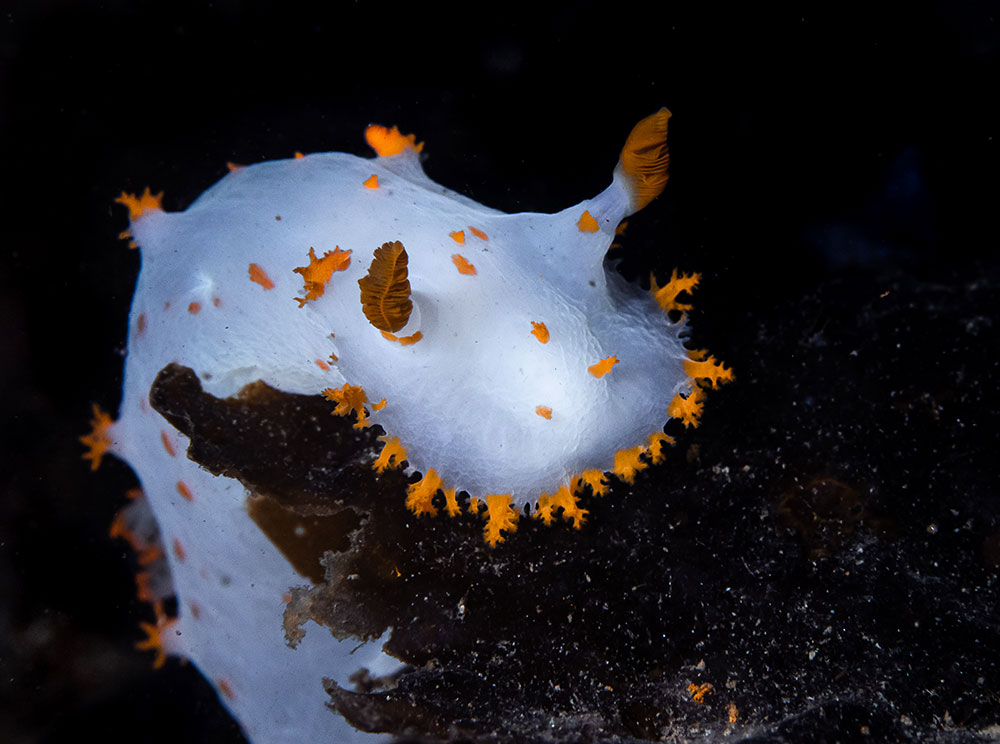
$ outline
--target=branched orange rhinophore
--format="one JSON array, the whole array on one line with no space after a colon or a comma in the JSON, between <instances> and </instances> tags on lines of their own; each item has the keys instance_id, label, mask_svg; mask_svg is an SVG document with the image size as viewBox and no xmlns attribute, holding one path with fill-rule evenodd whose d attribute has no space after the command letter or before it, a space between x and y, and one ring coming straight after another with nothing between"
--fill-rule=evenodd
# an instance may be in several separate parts
<instances>
[{"instance_id":1,"label":"branched orange rhinophore","mask_svg":"<svg viewBox=\"0 0 1000 744\"><path fill-rule=\"evenodd\" d=\"M367 396L363 388L345 383L342 387L337 389L329 388L323 390L321 394L328 400L337 404L333 412L334 415L348 415L353 411L357 416L357 420L353 427L359 429L369 426L368 414L363 405L368 401Z\"/></svg>"},{"instance_id":2,"label":"branched orange rhinophore","mask_svg":"<svg viewBox=\"0 0 1000 744\"><path fill-rule=\"evenodd\" d=\"M486 495L487 515L487 523L484 528L485 541L493 548L498 543L504 541L503 531L512 533L516 530L519 514L511 505L512 500L509 494L495 495Z\"/></svg>"},{"instance_id":3,"label":"branched orange rhinophore","mask_svg":"<svg viewBox=\"0 0 1000 744\"><path fill-rule=\"evenodd\" d=\"M79 441L87 447L88 451L82 455L82 459L89 460L91 464L91 471L97 470L101 463L103 455L111 446L109 430L113 422L110 415L100 409L97 405L93 403L93 417L91 421L91 433L79 437Z\"/></svg>"},{"instance_id":4,"label":"branched orange rhinophore","mask_svg":"<svg viewBox=\"0 0 1000 744\"><path fill-rule=\"evenodd\" d=\"M366 276L358 280L361 293L362 310L371 325L381 331L391 333L401 330L407 323L412 311L411 290L408 278L408 256L402 243L398 241L385 243L374 251L373 259Z\"/></svg>"},{"instance_id":5,"label":"branched orange rhinophore","mask_svg":"<svg viewBox=\"0 0 1000 744\"><path fill-rule=\"evenodd\" d=\"M351 250L343 251L336 245L334 251L327 251L321 258L317 258L313 247L309 248L308 254L310 261L307 266L294 268L293 272L298 273L303 277L306 294L304 298L295 298L300 308L310 301L316 300L324 294L326 285L334 272L346 270L350 265Z\"/></svg>"},{"instance_id":6,"label":"branched orange rhinophore","mask_svg":"<svg viewBox=\"0 0 1000 744\"><path fill-rule=\"evenodd\" d=\"M664 312L668 312L676 310L685 313L693 307L689 304L677 302L677 297L683 292L692 292L697 286L701 277L700 273L686 274L680 274L674 268L670 279L664 287L659 286L654 274L650 273L650 280L651 286L650 291Z\"/></svg>"}]
</instances>

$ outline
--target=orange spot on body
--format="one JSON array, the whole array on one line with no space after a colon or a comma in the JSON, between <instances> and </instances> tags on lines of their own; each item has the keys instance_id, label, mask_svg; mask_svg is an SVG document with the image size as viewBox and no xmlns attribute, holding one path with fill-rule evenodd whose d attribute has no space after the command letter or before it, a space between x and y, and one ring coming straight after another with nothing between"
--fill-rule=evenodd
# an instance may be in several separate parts
<instances>
[{"instance_id":1,"label":"orange spot on body","mask_svg":"<svg viewBox=\"0 0 1000 744\"><path fill-rule=\"evenodd\" d=\"M531 321L532 329L531 334L535 336L540 343L545 344L550 340L550 334L545 323L543 322L537 322Z\"/></svg>"},{"instance_id":2,"label":"orange spot on body","mask_svg":"<svg viewBox=\"0 0 1000 744\"><path fill-rule=\"evenodd\" d=\"M519 514L512 506L512 500L509 494L495 495L486 495L487 517L487 522L484 528L485 541L492 547L505 539L502 533L507 532L512 533L516 530Z\"/></svg>"},{"instance_id":3,"label":"orange spot on body","mask_svg":"<svg viewBox=\"0 0 1000 744\"><path fill-rule=\"evenodd\" d=\"M192 617L196 620L200 620L201 616L201 608L199 604L195 602L189 603L189 607Z\"/></svg>"},{"instance_id":4,"label":"orange spot on body","mask_svg":"<svg viewBox=\"0 0 1000 744\"><path fill-rule=\"evenodd\" d=\"M178 560L178 561L183 562L186 560L186 552L178 539L174 538L172 542L172 546L174 554Z\"/></svg>"},{"instance_id":5,"label":"orange spot on body","mask_svg":"<svg viewBox=\"0 0 1000 744\"><path fill-rule=\"evenodd\" d=\"M456 243L460 245L464 245L465 241L464 231L458 231L450 232L449 235Z\"/></svg>"},{"instance_id":6,"label":"orange spot on body","mask_svg":"<svg viewBox=\"0 0 1000 744\"><path fill-rule=\"evenodd\" d=\"M161 440L164 448L168 455L172 457L176 457L176 452L167 432L165 431L161 431Z\"/></svg>"},{"instance_id":7,"label":"orange spot on body","mask_svg":"<svg viewBox=\"0 0 1000 744\"><path fill-rule=\"evenodd\" d=\"M114 199L114 202L122 204L128 208L130 220L134 220L149 212L156 210L162 210L162 205L163 191L155 195L151 193L147 186L143 193L137 197L133 194L130 194L123 191L120 196Z\"/></svg>"},{"instance_id":8,"label":"orange spot on body","mask_svg":"<svg viewBox=\"0 0 1000 744\"><path fill-rule=\"evenodd\" d=\"M89 460L91 472L99 468L104 454L111 447L110 428L113 423L110 415L101 410L99 406L93 404L92 408L93 416L91 420L91 432L78 438L79 440L89 450L82 455L82 459Z\"/></svg>"},{"instance_id":9,"label":"orange spot on body","mask_svg":"<svg viewBox=\"0 0 1000 744\"><path fill-rule=\"evenodd\" d=\"M330 365L325 361L321 359L315 359L314 361L316 365L320 368L325 371L329 371Z\"/></svg>"},{"instance_id":10,"label":"orange spot on body","mask_svg":"<svg viewBox=\"0 0 1000 744\"><path fill-rule=\"evenodd\" d=\"M402 135L395 126L390 129L383 126L373 124L368 127L365 132L366 141L379 157L389 157L400 153L409 148L419 153L423 148L423 143L416 144L415 134Z\"/></svg>"},{"instance_id":11,"label":"orange spot on body","mask_svg":"<svg viewBox=\"0 0 1000 744\"><path fill-rule=\"evenodd\" d=\"M191 314L198 314L201 309L201 304L198 302L191 302L188 306L188 312Z\"/></svg>"},{"instance_id":12,"label":"orange spot on body","mask_svg":"<svg viewBox=\"0 0 1000 744\"><path fill-rule=\"evenodd\" d=\"M600 228L595 218L586 210L585 210L576 224L580 233L593 233L598 232Z\"/></svg>"},{"instance_id":13,"label":"orange spot on body","mask_svg":"<svg viewBox=\"0 0 1000 744\"><path fill-rule=\"evenodd\" d=\"M303 153L299 151L295 151L294 154L294 159L302 159L305 157L304 153Z\"/></svg>"},{"instance_id":14,"label":"orange spot on body","mask_svg":"<svg viewBox=\"0 0 1000 744\"><path fill-rule=\"evenodd\" d=\"M373 174L363 182L363 187L370 189L378 189L379 187L378 179L377 174Z\"/></svg>"},{"instance_id":15,"label":"orange spot on body","mask_svg":"<svg viewBox=\"0 0 1000 744\"><path fill-rule=\"evenodd\" d=\"M266 290L274 289L275 285L266 272L257 263L251 263L249 266L249 276L251 281L260 285Z\"/></svg>"},{"instance_id":16,"label":"orange spot on body","mask_svg":"<svg viewBox=\"0 0 1000 744\"><path fill-rule=\"evenodd\" d=\"M451 258L459 273L465 275L476 275L477 273L475 266L467 261L461 254L453 254Z\"/></svg>"},{"instance_id":17,"label":"orange spot on body","mask_svg":"<svg viewBox=\"0 0 1000 744\"><path fill-rule=\"evenodd\" d=\"M619 360L614 356L610 356L588 367L588 370L594 377L599 378L610 372L613 366L619 363Z\"/></svg>"},{"instance_id":18,"label":"orange spot on body","mask_svg":"<svg viewBox=\"0 0 1000 744\"><path fill-rule=\"evenodd\" d=\"M231 701L235 700L235 694L232 687L228 681L224 679L216 679L216 685L221 695Z\"/></svg>"},{"instance_id":19,"label":"orange spot on body","mask_svg":"<svg viewBox=\"0 0 1000 744\"><path fill-rule=\"evenodd\" d=\"M308 256L311 262L306 266L294 268L293 272L300 274L303 278L306 294L304 298L295 298L300 308L310 301L316 300L324 294L326 284L330 279L334 272L346 270L350 265L351 250L343 251L336 245L334 251L327 251L321 258L317 258L313 247L309 248Z\"/></svg>"},{"instance_id":20,"label":"orange spot on body","mask_svg":"<svg viewBox=\"0 0 1000 744\"><path fill-rule=\"evenodd\" d=\"M212 302L213 306L219 308L217 307L221 307L222 302L220 297L213 297Z\"/></svg>"},{"instance_id":21,"label":"orange spot on body","mask_svg":"<svg viewBox=\"0 0 1000 744\"><path fill-rule=\"evenodd\" d=\"M136 332L137 336L142 336L145 332L147 325L147 321L145 313L141 313L137 318L136 327Z\"/></svg>"},{"instance_id":22,"label":"orange spot on body","mask_svg":"<svg viewBox=\"0 0 1000 744\"><path fill-rule=\"evenodd\" d=\"M245 166L235 163L231 161L227 161L226 166L229 172L235 172L243 169Z\"/></svg>"},{"instance_id":23,"label":"orange spot on body","mask_svg":"<svg viewBox=\"0 0 1000 744\"><path fill-rule=\"evenodd\" d=\"M411 290L408 278L408 256L402 243L398 241L386 243L375 249L372 261L366 276L357 281L361 292L361 301L363 313L371 325L380 331L393 333L402 329L408 321L412 311Z\"/></svg>"},{"instance_id":24,"label":"orange spot on body","mask_svg":"<svg viewBox=\"0 0 1000 744\"><path fill-rule=\"evenodd\" d=\"M180 495L189 502L194 500L193 498L193 494L189 486L183 481L177 481L176 486L177 490Z\"/></svg>"},{"instance_id":25,"label":"orange spot on body","mask_svg":"<svg viewBox=\"0 0 1000 744\"><path fill-rule=\"evenodd\" d=\"M469 226L469 230L478 238L484 241L488 241L488 235L483 231L472 226Z\"/></svg>"},{"instance_id":26,"label":"orange spot on body","mask_svg":"<svg viewBox=\"0 0 1000 744\"><path fill-rule=\"evenodd\" d=\"M550 407L538 405L535 410L536 414L541 417L550 420L552 417L552 410Z\"/></svg>"}]
</instances>

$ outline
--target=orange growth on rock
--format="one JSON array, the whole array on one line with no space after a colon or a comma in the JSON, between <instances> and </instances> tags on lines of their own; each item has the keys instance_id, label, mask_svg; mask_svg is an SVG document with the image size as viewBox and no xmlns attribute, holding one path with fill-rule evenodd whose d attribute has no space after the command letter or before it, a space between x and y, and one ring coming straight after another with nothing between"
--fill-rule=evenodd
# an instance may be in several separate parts
<instances>
[{"instance_id":1,"label":"orange growth on rock","mask_svg":"<svg viewBox=\"0 0 1000 744\"><path fill-rule=\"evenodd\" d=\"M700 704L704 702L705 696L713 692L712 685L709 683L696 684L692 683L688 685L688 691L692 696L692 700L696 703Z\"/></svg>"},{"instance_id":2,"label":"orange growth on rock","mask_svg":"<svg viewBox=\"0 0 1000 744\"><path fill-rule=\"evenodd\" d=\"M339 389L329 388L323 390L321 394L328 400L337 404L332 413L336 415L349 415L353 412L358 418L353 428L360 429L368 426L368 413L363 405L368 401L366 393L362 387L346 383Z\"/></svg>"},{"instance_id":3,"label":"orange growth on rock","mask_svg":"<svg viewBox=\"0 0 1000 744\"><path fill-rule=\"evenodd\" d=\"M266 290L270 290L276 287L274 283L263 269L257 263L249 263L249 276L251 281L260 285Z\"/></svg>"},{"instance_id":4,"label":"orange growth on rock","mask_svg":"<svg viewBox=\"0 0 1000 744\"><path fill-rule=\"evenodd\" d=\"M538 405L540 406L536 406L535 412L539 416L546 419L551 420L552 416L552 409L547 406Z\"/></svg>"},{"instance_id":5,"label":"orange growth on rock","mask_svg":"<svg viewBox=\"0 0 1000 744\"><path fill-rule=\"evenodd\" d=\"M398 241L385 243L374 251L373 258L366 276L357 281L360 288L362 309L370 324L381 331L393 333L403 328L408 321L412 311L411 290L408 278L408 256L402 243Z\"/></svg>"},{"instance_id":6,"label":"orange growth on rock","mask_svg":"<svg viewBox=\"0 0 1000 744\"><path fill-rule=\"evenodd\" d=\"M435 517L437 510L432 503L433 497L443 485L442 480L432 467L420 480L412 484L408 488L406 503L406 507L417 515L428 514Z\"/></svg>"},{"instance_id":7,"label":"orange growth on rock","mask_svg":"<svg viewBox=\"0 0 1000 744\"><path fill-rule=\"evenodd\" d=\"M532 329L531 334L535 336L540 343L545 344L550 340L550 334L545 323L543 322L539 322L531 321Z\"/></svg>"},{"instance_id":8,"label":"orange growth on rock","mask_svg":"<svg viewBox=\"0 0 1000 744\"><path fill-rule=\"evenodd\" d=\"M373 469L382 474L387 469L394 469L400 467L402 462L406 460L407 454L406 450L401 443L399 437L390 437L387 435L382 435L377 438L384 443L381 451L378 457L373 464Z\"/></svg>"},{"instance_id":9,"label":"orange growth on rock","mask_svg":"<svg viewBox=\"0 0 1000 744\"><path fill-rule=\"evenodd\" d=\"M476 275L477 273L474 265L468 262L466 258L459 254L453 254L451 257L459 273L465 275Z\"/></svg>"},{"instance_id":10,"label":"orange growth on rock","mask_svg":"<svg viewBox=\"0 0 1000 744\"><path fill-rule=\"evenodd\" d=\"M137 197L136 195L127 193L123 191L120 196L114 199L114 202L122 204L128 208L130 220L134 220L150 211L158 210L162 210L162 204L163 192L153 195L147 186L143 193Z\"/></svg>"},{"instance_id":11,"label":"orange growth on rock","mask_svg":"<svg viewBox=\"0 0 1000 744\"><path fill-rule=\"evenodd\" d=\"M365 130L365 138L370 147L381 157L389 157L400 153L409 148L418 153L422 151L424 143L416 143L415 134L402 135L396 126L390 129L383 126L372 124Z\"/></svg>"},{"instance_id":12,"label":"orange growth on rock","mask_svg":"<svg viewBox=\"0 0 1000 744\"><path fill-rule=\"evenodd\" d=\"M306 266L294 268L293 271L303 277L306 294L304 298L295 298L301 309L307 302L318 299L325 293L325 286L334 272L346 270L350 264L351 250L343 251L336 245L334 251L326 251L322 258L317 258L313 247L309 248L308 256L311 262Z\"/></svg>"},{"instance_id":13,"label":"orange growth on rock","mask_svg":"<svg viewBox=\"0 0 1000 744\"><path fill-rule=\"evenodd\" d=\"M93 417L90 422L92 432L79 437L79 441L89 449L82 455L82 459L89 460L91 472L99 469L104 453L110 448L111 443L109 430L113 423L110 415L99 408L98 404L92 404Z\"/></svg>"},{"instance_id":14,"label":"orange growth on rock","mask_svg":"<svg viewBox=\"0 0 1000 744\"><path fill-rule=\"evenodd\" d=\"M676 310L684 313L691 309L691 304L677 302L677 297L683 292L693 292L700 280L700 274L696 273L690 274L680 274L674 268L670 279L664 287L659 287L654 274L649 275L651 286L650 291L664 312L668 312Z\"/></svg>"},{"instance_id":15,"label":"orange growth on rock","mask_svg":"<svg viewBox=\"0 0 1000 744\"><path fill-rule=\"evenodd\" d=\"M486 495L487 517L487 523L484 528L485 541L492 547L505 539L502 532L513 533L517 528L518 513L512 506L512 500L509 494L500 495Z\"/></svg>"},{"instance_id":16,"label":"orange growth on rock","mask_svg":"<svg viewBox=\"0 0 1000 744\"><path fill-rule=\"evenodd\" d=\"M576 224L580 232L589 233L598 232L600 228L598 223L594 217L590 214L588 210L585 210Z\"/></svg>"},{"instance_id":17,"label":"orange growth on rock","mask_svg":"<svg viewBox=\"0 0 1000 744\"><path fill-rule=\"evenodd\" d=\"M603 359L600 361L588 367L588 370L594 377L599 378L610 372L613 366L619 363L619 360L614 355Z\"/></svg>"}]
</instances>

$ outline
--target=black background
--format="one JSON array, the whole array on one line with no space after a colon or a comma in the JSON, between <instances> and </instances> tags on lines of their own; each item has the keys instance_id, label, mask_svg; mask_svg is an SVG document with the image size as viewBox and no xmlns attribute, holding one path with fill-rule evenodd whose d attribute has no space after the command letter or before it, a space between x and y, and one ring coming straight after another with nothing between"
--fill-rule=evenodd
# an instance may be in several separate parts
<instances>
[{"instance_id":1,"label":"black background","mask_svg":"<svg viewBox=\"0 0 1000 744\"><path fill-rule=\"evenodd\" d=\"M133 480L126 466L111 460L93 477L79 458L92 400L113 411L118 401L126 317L139 256L115 238L127 225L124 209L111 203L120 190L163 189L167 210L181 210L226 172L226 162L251 163L306 152L337 150L368 156L361 132L369 122L396 125L426 142L426 170L434 180L501 210L555 211L595 194L608 183L621 145L634 122L664 105L671 109L671 180L665 194L632 222L620 269L632 279L678 267L702 272L700 335L724 360L735 345L728 318L766 312L834 277L895 271L933 282L996 274L998 25L996 5L972 2L900 6L804 3L801 8L662 3L653 11L627 3L521 4L444 6L349 3L38 2L4 3L0 13L0 391L3 418L0 509L0 730L8 741L61 741L84 730L112 741L130 741L138 726L150 740L238 740L238 733L191 668L174 663L153 675L147 657L131 650L144 609L135 599L127 550L106 537L107 526Z\"/></svg>"}]
</instances>

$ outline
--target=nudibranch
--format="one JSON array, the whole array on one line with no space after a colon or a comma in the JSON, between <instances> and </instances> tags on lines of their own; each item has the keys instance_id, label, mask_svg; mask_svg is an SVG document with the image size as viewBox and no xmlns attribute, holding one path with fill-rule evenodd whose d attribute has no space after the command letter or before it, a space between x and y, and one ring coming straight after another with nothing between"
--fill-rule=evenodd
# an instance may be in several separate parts
<instances>
[{"instance_id":1,"label":"nudibranch","mask_svg":"<svg viewBox=\"0 0 1000 744\"><path fill-rule=\"evenodd\" d=\"M586 518L577 496L585 489L604 494L609 473L626 481L663 455L667 419L698 425L706 390L732 378L732 372L706 353L686 349L688 298L699 276L674 273L666 284L642 291L605 266L605 256L624 220L660 194L667 180L667 112L665 108L638 123L626 140L610 186L594 198L554 214L503 214L436 184L423 173L416 136L374 125L365 131L375 159L326 152L231 169L184 212L165 213L158 194L120 195L132 222L121 236L141 250L142 265L132 306L122 403L117 421L95 409L94 431L83 438L93 468L108 451L128 461L143 484L111 529L132 543L144 568L139 577L140 596L155 607L157 622L143 625L148 637L140 647L193 658L252 737L276 741L335 735L340 742L364 738L342 721L337 730L324 705L323 677L361 667L384 671L396 664L375 645L358 655L355 642L309 632L294 659L280 629L288 590L313 574L293 565L248 514L247 490L237 478L214 474L186 456L191 441L155 406L151 393L164 370L185 369L215 399L230 399L262 382L283 394L325 396L331 413L353 416L357 427L380 426L382 450L371 462L376 472L406 466L413 477L404 504L417 515L476 513L485 516L485 542L496 547L526 514L548 524L560 518L579 528ZM170 596L177 597L177 615L162 609Z\"/></svg>"},{"instance_id":2,"label":"nudibranch","mask_svg":"<svg viewBox=\"0 0 1000 744\"><path fill-rule=\"evenodd\" d=\"M130 209L129 238L141 247L143 263L132 312L126 388L147 391L158 371L173 361L195 370L209 393L226 398L257 379L285 392L322 394L335 404L334 413L356 415L356 427L381 426L384 448L373 464L377 470L405 465L423 477L410 487L405 504L417 514L436 514L434 497L441 490L447 513L459 514L458 492L468 493L472 510L486 508L485 540L495 546L526 512L548 523L560 515L578 527L585 520L576 495L586 487L603 494L609 472L629 481L670 442L663 430L668 417L697 425L706 388L732 378L731 372L706 354L685 349L687 306L677 298L697 285L698 275L673 275L667 285L644 292L605 267L604 258L622 220L656 198L667 182L667 109L641 120L628 137L609 187L592 199L554 214L502 214L436 184L423 173L416 136L374 125L365 132L376 159L329 152L235 168L182 213L166 213L151 192L118 199Z\"/></svg>"}]
</instances>

